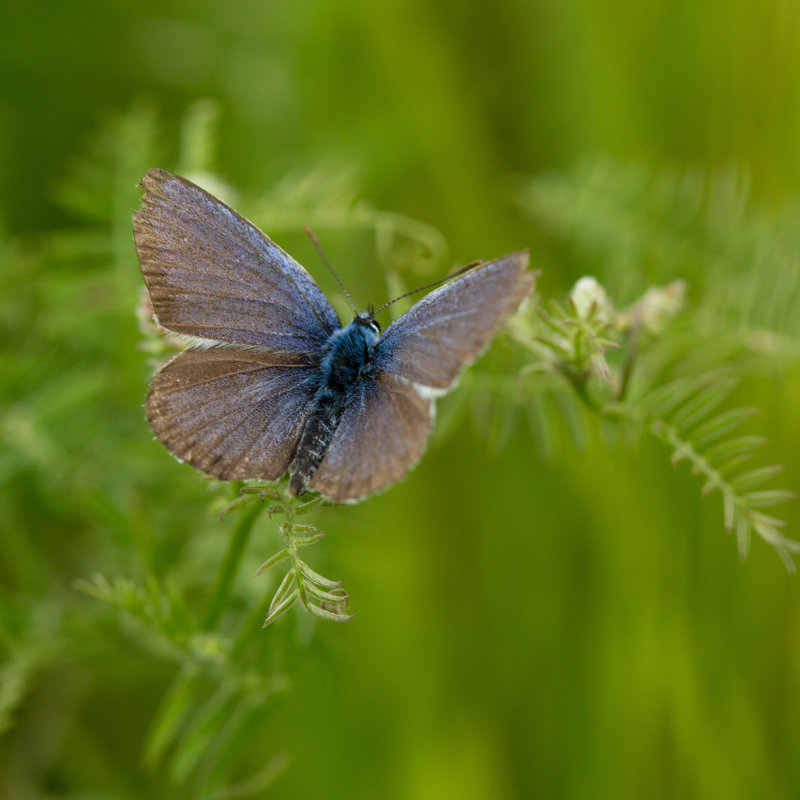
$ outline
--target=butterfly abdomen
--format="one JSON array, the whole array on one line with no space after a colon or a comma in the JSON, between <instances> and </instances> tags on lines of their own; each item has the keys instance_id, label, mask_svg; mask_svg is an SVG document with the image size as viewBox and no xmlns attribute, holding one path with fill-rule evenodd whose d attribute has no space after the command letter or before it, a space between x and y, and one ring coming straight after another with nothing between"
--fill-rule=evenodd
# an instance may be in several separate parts
<instances>
[{"instance_id":1,"label":"butterfly abdomen","mask_svg":"<svg viewBox=\"0 0 800 800\"><path fill-rule=\"evenodd\" d=\"M290 468L291 474L289 489L290 493L297 496L305 492L310 481L323 459L329 447L345 407L344 398L324 387L314 400L314 405L307 421Z\"/></svg>"},{"instance_id":2,"label":"butterfly abdomen","mask_svg":"<svg viewBox=\"0 0 800 800\"><path fill-rule=\"evenodd\" d=\"M312 402L312 406L290 468L291 476L289 490L291 494L300 495L305 492L311 479L327 453L343 414L354 395L358 381L370 380L370 367L379 335L376 328L357 317L353 322L332 334L326 344L320 364L320 386Z\"/></svg>"}]
</instances>

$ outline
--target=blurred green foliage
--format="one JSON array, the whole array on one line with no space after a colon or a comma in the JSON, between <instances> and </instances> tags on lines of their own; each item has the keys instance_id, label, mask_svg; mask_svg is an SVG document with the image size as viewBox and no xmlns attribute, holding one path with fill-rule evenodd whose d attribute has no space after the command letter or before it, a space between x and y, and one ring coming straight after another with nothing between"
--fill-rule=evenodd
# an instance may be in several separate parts
<instances>
[{"instance_id":1,"label":"blurred green foliage","mask_svg":"<svg viewBox=\"0 0 800 800\"><path fill-rule=\"evenodd\" d=\"M593 273L623 309L654 285L685 279L688 306L643 362L641 398L650 384L722 364L741 379L719 410L753 406L761 412L742 432L769 440L758 465L784 463L779 486L797 488L800 463L799 305L800 18L792 2L503 1L493 6L424 0L403 3L87 2L80 7L39 0L6 8L0 32L0 398L0 797L563 798L660 797L795 798L800 790L800 587L760 540L744 565L724 531L718 500L701 500L702 480L669 465L670 449L645 436L633 447L551 376L516 375L526 359L508 340L499 341L440 406L439 426L424 461L404 483L355 507L323 508L314 519L329 535L307 553L312 568L344 578L356 618L336 625L294 610L261 631L280 574L249 577L283 542L267 515L216 515L238 488L217 486L170 458L146 428L142 404L152 363L134 315L142 287L129 223L141 174L153 165L224 180L218 190L307 265L335 303L339 294L301 230L311 224L359 304L374 303L461 263L530 246L543 297L564 297L578 276ZM785 506L786 534L800 538L796 503Z\"/></svg>"}]
</instances>

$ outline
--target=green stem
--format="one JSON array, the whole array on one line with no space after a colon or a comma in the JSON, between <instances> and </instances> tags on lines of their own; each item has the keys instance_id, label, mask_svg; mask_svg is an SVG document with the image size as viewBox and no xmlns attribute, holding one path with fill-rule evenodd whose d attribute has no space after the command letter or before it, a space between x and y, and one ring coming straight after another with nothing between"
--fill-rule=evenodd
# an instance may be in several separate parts
<instances>
[{"instance_id":1,"label":"green stem","mask_svg":"<svg viewBox=\"0 0 800 800\"><path fill-rule=\"evenodd\" d=\"M573 369L563 369L561 372L573 388L581 402L593 413L601 413L602 409L594 400L590 394L588 386L588 373L584 370L580 372Z\"/></svg>"},{"instance_id":2,"label":"green stem","mask_svg":"<svg viewBox=\"0 0 800 800\"><path fill-rule=\"evenodd\" d=\"M630 329L628 343L628 348L623 368L622 376L618 393L616 399L620 402L624 401L629 387L634 367L638 353L638 347L641 324L640 314L636 314Z\"/></svg>"},{"instance_id":3,"label":"green stem","mask_svg":"<svg viewBox=\"0 0 800 800\"><path fill-rule=\"evenodd\" d=\"M285 508L286 524L286 535L289 545L289 550L292 563L296 578L298 593L303 606L307 609L309 601L305 590L303 576L301 569L302 565L296 540L295 531L295 508L294 504L295 500L287 493L288 499Z\"/></svg>"},{"instance_id":4,"label":"green stem","mask_svg":"<svg viewBox=\"0 0 800 800\"><path fill-rule=\"evenodd\" d=\"M203 619L203 629L208 630L215 628L218 623L231 592L231 587L237 570L251 533L255 520L263 509L262 503L256 503L254 507L241 518L232 531L228 549L219 569L210 601Z\"/></svg>"}]
</instances>

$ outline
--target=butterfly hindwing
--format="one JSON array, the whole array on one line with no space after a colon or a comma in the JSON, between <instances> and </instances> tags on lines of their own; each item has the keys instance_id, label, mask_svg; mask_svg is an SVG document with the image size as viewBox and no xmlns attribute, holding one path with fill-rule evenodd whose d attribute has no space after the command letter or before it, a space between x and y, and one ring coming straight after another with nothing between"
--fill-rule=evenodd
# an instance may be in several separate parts
<instances>
[{"instance_id":1,"label":"butterfly hindwing","mask_svg":"<svg viewBox=\"0 0 800 800\"><path fill-rule=\"evenodd\" d=\"M251 478L274 480L282 475L290 463L308 415L311 400L317 387L317 372L299 359L285 354L268 354L242 348L215 347L207 349L190 349L174 357L154 377L146 403L147 417L154 433L176 457L221 480L241 480Z\"/></svg>"},{"instance_id":2,"label":"butterfly hindwing","mask_svg":"<svg viewBox=\"0 0 800 800\"><path fill-rule=\"evenodd\" d=\"M340 327L340 321L324 295L306 270L246 219L190 181L159 169L150 169L139 184L145 189L141 209L134 213L134 239L158 323L169 331L214 341L249 344L285 351L310 352L322 346L331 332Z\"/></svg>"},{"instance_id":3,"label":"butterfly hindwing","mask_svg":"<svg viewBox=\"0 0 800 800\"><path fill-rule=\"evenodd\" d=\"M433 400L409 382L384 371L374 378L358 382L352 399L341 419L325 456L310 483L310 487L334 502L354 501L380 490L401 479L422 455L431 425Z\"/></svg>"},{"instance_id":4,"label":"butterfly hindwing","mask_svg":"<svg viewBox=\"0 0 800 800\"><path fill-rule=\"evenodd\" d=\"M523 251L511 254L479 266L430 293L386 329L377 349L376 365L381 369L432 389L443 391L450 388L462 369L475 359L531 290L534 274L528 270L528 253Z\"/></svg>"}]
</instances>

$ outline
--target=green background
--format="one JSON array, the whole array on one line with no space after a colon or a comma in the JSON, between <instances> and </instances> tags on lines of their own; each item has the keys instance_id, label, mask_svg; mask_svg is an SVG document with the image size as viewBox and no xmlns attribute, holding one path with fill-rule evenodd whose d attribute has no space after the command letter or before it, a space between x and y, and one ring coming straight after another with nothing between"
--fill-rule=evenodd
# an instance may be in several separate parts
<instances>
[{"instance_id":1,"label":"green background","mask_svg":"<svg viewBox=\"0 0 800 800\"><path fill-rule=\"evenodd\" d=\"M2 618L0 793L5 798L157 798L213 796L217 785L165 756L147 761L154 717L176 672L176 660L126 616L76 590L74 581L96 573L178 586L191 612L201 606L236 519L217 520L218 493L152 441L142 410L149 370L133 314L141 281L129 227L139 176L148 167L180 168L180 127L196 100L213 99L220 114L213 167L248 200L290 175L348 168L373 206L420 220L441 230L451 249L437 269L530 246L544 296L564 294L580 275L602 268L598 259L568 247L518 207L515 187L527 176L566 171L588 157L667 168L742 169L749 177L752 202L770 210L790 209L800 183L800 12L794 2L578 0L471 2L105 2L17 2L4 10L0 36L0 311L3 329L0 499ZM723 528L719 498L700 499L699 484L655 441L610 449L591 428L581 448L566 442L546 459L523 425L499 448L466 413L434 439L423 462L404 483L357 506L325 510L316 520L329 534L308 556L325 574L344 579L357 617L346 625L314 621L294 611L264 632L259 627L274 585L247 570L280 546L272 524L259 522L238 580L228 626L255 608L247 669L284 677L286 686L258 708L230 758L225 781L242 782L272 764L280 776L251 796L353 798L798 797L800 784L800 585L762 541L743 565ZM762 409L756 428L771 440L765 458L788 465L781 485L798 486L800 377L795 361L748 375L739 399ZM370 237L334 229L316 231L360 306L387 296ZM298 229L279 238L332 293L335 287ZM696 261L675 271L700 286L710 265ZM225 720L209 714L203 743L212 750ZM800 532L796 503L786 509L789 535ZM445 419L457 395L440 404ZM784 277L796 282L796 261Z\"/></svg>"}]
</instances>

